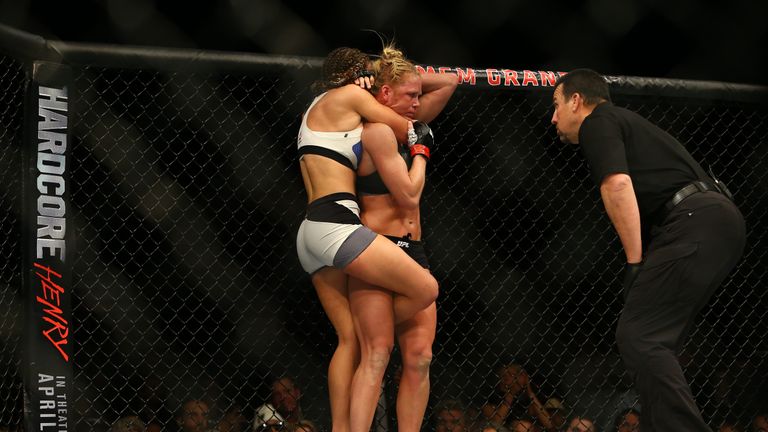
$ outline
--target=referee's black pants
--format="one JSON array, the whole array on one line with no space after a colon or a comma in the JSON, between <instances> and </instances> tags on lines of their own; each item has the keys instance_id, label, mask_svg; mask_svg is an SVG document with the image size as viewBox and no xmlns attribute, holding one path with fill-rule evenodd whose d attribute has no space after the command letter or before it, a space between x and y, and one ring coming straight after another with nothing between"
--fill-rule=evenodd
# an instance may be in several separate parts
<instances>
[{"instance_id":1,"label":"referee's black pants","mask_svg":"<svg viewBox=\"0 0 768 432\"><path fill-rule=\"evenodd\" d=\"M653 228L644 264L636 280L625 295L625 304L618 323L616 335L619 351L628 370L635 382L641 405L641 432L673 431L678 432L711 431L701 416L677 358L697 314L705 305L741 257L745 243L745 225L742 215L735 205L723 195L716 192L708 191L691 195L672 210L661 225Z\"/></svg>"}]
</instances>

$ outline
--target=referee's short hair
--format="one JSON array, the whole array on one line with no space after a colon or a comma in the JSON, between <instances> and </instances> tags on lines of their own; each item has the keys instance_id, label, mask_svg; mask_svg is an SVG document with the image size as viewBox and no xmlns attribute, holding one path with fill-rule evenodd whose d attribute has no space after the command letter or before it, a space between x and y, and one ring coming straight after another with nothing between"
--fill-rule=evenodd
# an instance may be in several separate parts
<instances>
[{"instance_id":1,"label":"referee's short hair","mask_svg":"<svg viewBox=\"0 0 768 432\"><path fill-rule=\"evenodd\" d=\"M579 93L587 105L594 105L604 101L611 101L608 84L602 76L593 70L584 68L571 71L566 74L559 77L555 84L555 89L562 84L562 92L565 99L569 98L575 93Z\"/></svg>"}]
</instances>

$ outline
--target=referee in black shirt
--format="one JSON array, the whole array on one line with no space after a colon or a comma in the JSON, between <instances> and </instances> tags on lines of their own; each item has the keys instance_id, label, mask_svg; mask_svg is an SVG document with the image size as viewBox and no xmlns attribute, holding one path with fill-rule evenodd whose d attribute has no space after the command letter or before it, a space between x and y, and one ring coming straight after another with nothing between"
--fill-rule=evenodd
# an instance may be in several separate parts
<instances>
[{"instance_id":1,"label":"referee in black shirt","mask_svg":"<svg viewBox=\"0 0 768 432\"><path fill-rule=\"evenodd\" d=\"M612 105L607 83L597 72L579 68L563 76L556 82L553 96L554 112L552 119L561 141L580 145L591 169L592 178L599 187L605 209L619 236L627 259L623 285L624 308L619 319L616 335L619 351L639 393L642 412L641 431L711 431L701 416L678 361L677 356L697 315L741 257L745 242L745 227L743 218L724 185L707 175L678 140L634 112Z\"/></svg>"}]
</instances>

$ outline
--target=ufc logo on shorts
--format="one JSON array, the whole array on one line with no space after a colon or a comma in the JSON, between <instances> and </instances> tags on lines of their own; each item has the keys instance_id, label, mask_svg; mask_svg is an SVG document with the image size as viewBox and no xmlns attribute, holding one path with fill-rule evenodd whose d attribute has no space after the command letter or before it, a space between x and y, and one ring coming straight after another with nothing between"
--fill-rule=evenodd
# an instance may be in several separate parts
<instances>
[{"instance_id":1,"label":"ufc logo on shorts","mask_svg":"<svg viewBox=\"0 0 768 432\"><path fill-rule=\"evenodd\" d=\"M401 248L409 248L409 243L405 241L398 241L396 245Z\"/></svg>"}]
</instances>

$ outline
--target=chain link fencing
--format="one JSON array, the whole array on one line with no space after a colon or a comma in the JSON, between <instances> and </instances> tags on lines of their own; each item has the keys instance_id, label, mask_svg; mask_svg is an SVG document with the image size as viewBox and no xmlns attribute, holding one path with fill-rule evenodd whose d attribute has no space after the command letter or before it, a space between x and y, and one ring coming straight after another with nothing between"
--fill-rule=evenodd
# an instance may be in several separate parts
<instances>
[{"instance_id":1,"label":"chain link fencing","mask_svg":"<svg viewBox=\"0 0 768 432\"><path fill-rule=\"evenodd\" d=\"M3 209L0 216L0 306L0 363L3 367L0 371L0 424L18 424L22 417L22 399L23 387L20 373L21 369L21 362L23 322L23 301L20 289L21 285L21 224L19 212L21 205L21 185L22 171L21 167L23 111L25 76L23 64L8 57L0 56L0 142L0 174L2 178L0 185L0 200Z\"/></svg>"},{"instance_id":2,"label":"chain link fencing","mask_svg":"<svg viewBox=\"0 0 768 432\"><path fill-rule=\"evenodd\" d=\"M162 68L147 60L128 67L81 63L74 65L71 100L70 227L75 233L71 292L74 386L69 404L75 431L105 430L120 417L133 414L171 430L176 430L176 414L188 398L208 403L211 429L236 406L249 421L258 406L271 400L274 380L288 376L300 390L301 411L321 430L331 430L326 375L336 337L295 254L295 236L307 205L298 169L295 139L303 111L311 100L309 85L319 72L312 62L299 66L275 60L252 68L201 70L190 59L184 67ZM462 84L433 126L437 141L422 202L424 238L432 269L441 287L426 429L434 431L437 408L453 401L461 404L471 427L485 404L500 400L498 374L505 365L518 364L528 373L533 392L543 403L558 398L564 418L579 415L594 418L600 430L610 430L614 417L637 399L619 358L613 337L620 309L621 249L577 146L561 145L551 125L551 88L496 89ZM634 87L627 83L614 85L614 103L637 111L679 138L697 160L725 179L747 221L748 245L743 259L700 316L680 357L698 404L711 425L732 417L743 424L768 407L766 343L766 212L768 208L768 103L731 98L701 98L694 90L671 93L662 86ZM24 327L21 284L22 123L26 64L0 56L1 181L2 323L0 424L17 425L21 422ZM394 392L399 353L394 350L375 428L394 430Z\"/></svg>"}]
</instances>

